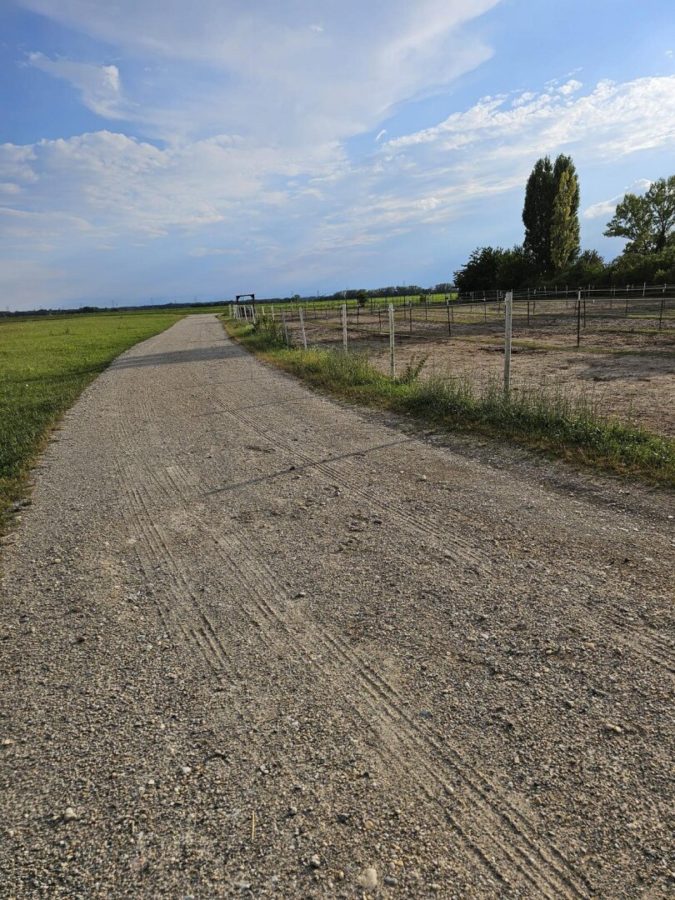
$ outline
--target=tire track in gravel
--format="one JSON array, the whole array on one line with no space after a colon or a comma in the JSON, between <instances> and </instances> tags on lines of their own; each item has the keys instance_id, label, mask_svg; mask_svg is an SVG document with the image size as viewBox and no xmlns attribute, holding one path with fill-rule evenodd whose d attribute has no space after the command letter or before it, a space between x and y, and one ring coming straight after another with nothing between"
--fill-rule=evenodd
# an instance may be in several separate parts
<instances>
[{"instance_id":1,"label":"tire track in gravel","mask_svg":"<svg viewBox=\"0 0 675 900\"><path fill-rule=\"evenodd\" d=\"M217 554L232 575L243 581L260 617L264 620L268 640L284 651L301 649L303 662L317 669L322 678L332 680L346 672L359 678L359 698L368 698L368 713L365 717L354 702L347 711L360 717L359 726L376 720L388 752L382 760L388 768L400 767L395 761L406 758L408 765L399 770L408 779L414 780L430 801L439 806L442 814L475 857L507 886L525 882L548 897L586 897L590 889L588 882L575 872L559 850L552 845L542 848L542 837L522 812L511 805L496 784L469 765L456 748L449 747L429 726L423 729L403 710L403 698L376 670L339 635L313 622L289 619L289 596L281 589L268 563L230 531L227 542L235 548L228 552L219 536L208 526L209 515L198 516L193 510L196 495L195 482L183 467L175 464L161 469L145 465L144 478L135 480L147 488L153 481L164 503L182 502L184 515L202 535L201 544L209 540L211 552ZM179 566L186 589L202 618L206 618L185 574L190 568L192 560L183 557ZM320 647L327 658L339 658L343 664L337 669L328 667L315 656L315 649ZM169 541L160 533L160 544L169 554L173 571L178 570L168 548ZM143 504L145 512L162 501L158 496ZM456 806L461 799L461 822L447 805ZM137 464L144 466L140 443L136 443ZM263 625L257 616L251 620L262 631ZM323 473L332 480L332 470ZM152 412L145 408L146 421ZM461 789L469 795L462 799Z\"/></svg>"},{"instance_id":2,"label":"tire track in gravel","mask_svg":"<svg viewBox=\"0 0 675 900\"><path fill-rule=\"evenodd\" d=\"M388 769L398 769L408 780L414 780L430 801L438 805L447 821L477 859L506 885L514 889L519 881L525 881L547 897L588 897L589 886L582 876L577 876L559 851L552 847L550 854L541 848L541 838L520 811L499 809L493 797L500 789L469 766L455 750L431 735L430 729L421 730L401 708L402 697L339 636L306 620L294 621L280 611L282 605L287 613L290 598L281 591L269 567L261 557L253 557L250 549L233 534L228 535L228 542L234 547L229 552L207 523L206 517L200 517L190 511L193 499L185 489L191 487L187 479L175 477L179 467L173 466L172 482L185 504L184 512L202 536L200 543L210 541L210 548L246 586L247 594L264 620L268 641L287 653L300 650L304 663L318 670L318 674L331 682L347 673L350 680L356 675L360 682L359 696L368 698L368 714L364 716L354 703L347 711L360 727L377 721L388 753L381 759ZM456 806L460 797L458 783L465 787L469 796L462 801L461 820L447 806ZM338 656L343 664L337 668L320 663L323 653L327 658ZM190 560L183 558L180 564L184 572L190 565ZM146 471L147 478L161 479L157 472ZM262 630L260 619L253 618L253 622ZM405 758L408 764L403 767L397 762ZM455 777L444 775L438 765ZM425 780L419 777L420 770L426 775ZM439 793L446 801L439 803ZM317 648L324 652L317 657Z\"/></svg>"},{"instance_id":3,"label":"tire track in gravel","mask_svg":"<svg viewBox=\"0 0 675 900\"><path fill-rule=\"evenodd\" d=\"M186 499L180 488L181 478L175 474L179 466L172 466L173 473L165 482L155 468L147 466L138 480L139 469L127 467L125 477L134 479L138 486L128 490L126 495L134 511L133 524L143 538L150 555L139 553L138 557L148 577L152 576L149 560L166 568L167 573L182 583L185 589L170 591L174 602L170 608L155 599L161 619L169 633L180 637L200 651L220 682L224 674L224 653L215 626L200 604L188 573L192 572L194 577L195 562L190 556L181 558L179 566L169 547L170 541L162 527L152 523L154 507L168 504L175 506L176 498ZM307 637L289 629L288 624L268 601L266 595L246 559L247 548L235 541L236 553L227 553L220 539L190 510L191 501L182 510L201 533L202 539L208 537L210 553L215 553L226 566L229 574L247 586L247 596L254 601L255 611L240 605L239 610L255 627L262 644L261 649L267 651L272 643L284 654L302 652L301 664L317 669L319 675L327 676L328 669L321 664L311 643L307 646ZM478 864L486 869L506 888L512 881L476 841L469 837L451 812L441 806L440 811L443 818L436 821L437 826L446 821ZM438 806L438 797L410 768L399 765L398 759L409 755L409 749L402 741L400 748L393 731L386 742L388 753L375 750L387 770L399 772L400 777L413 778L428 800ZM194 629L186 630L182 623L181 610L186 618L195 614L208 625L209 635L205 644ZM372 731L372 722L376 715L367 717L354 706L344 709L357 727ZM160 504L147 488L153 481L163 498ZM170 611L177 624L172 628L166 621ZM530 880L532 885L541 890L541 881ZM549 897L568 895L545 893ZM233 680L236 674L230 670L228 674ZM444 789L449 796L454 789ZM136 447L137 457L142 455Z\"/></svg>"},{"instance_id":4,"label":"tire track in gravel","mask_svg":"<svg viewBox=\"0 0 675 900\"><path fill-rule=\"evenodd\" d=\"M354 702L349 712L358 727L376 721L386 750L383 761L391 769L393 760L407 760L408 767L396 770L408 779L415 780L425 796L436 804L445 817L451 804L456 815L447 822L482 864L515 890L526 885L549 897L588 896L592 888L583 875L577 873L552 843L543 838L529 818L503 798L498 787L468 765L456 749L444 745L443 738L426 723L422 727L406 713L400 693L357 651L333 631L315 622L299 621L294 616L290 598L267 563L229 529L225 547L219 534L209 525L212 509L198 503L204 500L203 470L197 477L177 461L161 470L145 470L145 485L154 482L157 493L169 505L179 500L185 515L211 552L218 555L228 572L239 577L245 587L246 599L254 605L253 617L265 646L273 644L286 651L301 652L303 662L315 669L323 681L357 676L361 706ZM336 471L336 461L319 460L284 439L272 428L262 428L241 406L231 409L221 405L219 410L231 419L239 433L242 428L316 469L325 481L342 483L348 496L356 496L372 507L377 500L351 475ZM429 528L431 520L409 515L408 510L381 506L398 524L417 536L421 527ZM264 479L258 487L251 483L246 487L249 495L264 498ZM265 379L233 379L264 391ZM204 392L204 378L192 381L194 392ZM188 571L192 561L180 558L180 569ZM259 406L277 406L280 401L272 399ZM151 418L152 410L148 407L141 418ZM155 497L145 502L151 505L160 501ZM139 444L139 463L144 459ZM250 619L251 609L242 610Z\"/></svg>"},{"instance_id":5,"label":"tire track in gravel","mask_svg":"<svg viewBox=\"0 0 675 900\"><path fill-rule=\"evenodd\" d=\"M492 560L472 545L469 541L460 539L456 534L447 534L442 542L435 537L435 530L438 523L425 516L413 513L397 502L387 502L376 492L359 484L358 480L345 468L343 459L319 459L304 452L298 447L284 441L278 432L273 437L274 443L292 455L301 458L307 466L315 469L328 477L341 482L342 486L375 509L390 515L414 534L424 533L426 542L439 552L447 552L449 546L455 550L457 562L476 567L481 575L488 575L492 568ZM258 423L243 411L221 407L229 416L266 440L270 440L270 432L260 427ZM360 450L351 455L365 456L374 449L383 449L378 446ZM393 441L392 445L408 442L409 438Z\"/></svg>"},{"instance_id":6,"label":"tire track in gravel","mask_svg":"<svg viewBox=\"0 0 675 900\"><path fill-rule=\"evenodd\" d=\"M183 576L160 529L154 524L142 483L138 478L138 471L121 461L118 456L119 481L123 488L126 500L122 508L129 511L128 520L135 536L141 540L134 545L137 560L148 582L153 583L155 579L152 566L154 561L163 559L172 577L172 583L167 587L172 603L165 602L153 587L149 593L168 635L181 638L176 645L181 648L191 644L202 657L212 672L222 680L228 678L229 684L234 671L230 659L211 622L204 613L195 594ZM184 602L185 595L189 600L189 609L197 615L198 625L187 627L176 612ZM128 447L133 438L131 432L125 426L126 416L120 411L117 420ZM175 587L183 584L183 592Z\"/></svg>"},{"instance_id":7,"label":"tire track in gravel","mask_svg":"<svg viewBox=\"0 0 675 900\"><path fill-rule=\"evenodd\" d=\"M301 457L305 467L310 467L338 481L345 489L358 496L376 510L393 515L404 527L408 526L415 537L421 532L428 544L441 553L446 553L448 544L461 551L453 561L473 566L478 574L485 577L492 569L492 561L489 556L452 533L446 532L442 542L434 538L439 524L431 517L412 513L400 504L386 504L376 492L360 485L339 457L334 460L319 458L303 452L295 442L284 440L279 430L273 431L263 427L247 413L249 409L261 406L278 406L281 400L277 399L261 404L236 408L218 401L221 411L239 421L267 442L273 437L274 443L293 457ZM591 607L577 603L573 605L578 614L612 629L612 633L619 644L639 654L671 674L675 673L675 647L671 640L628 619L618 611L601 612ZM616 602L630 607L631 598L616 586ZM379 447L362 450L363 456ZM303 396L299 390L298 397L286 402L295 402ZM466 517L462 525L471 527L471 523Z\"/></svg>"},{"instance_id":8,"label":"tire track in gravel","mask_svg":"<svg viewBox=\"0 0 675 900\"><path fill-rule=\"evenodd\" d=\"M480 576L488 576L492 568L492 562L488 556L472 547L468 541L461 541L454 535L446 533L442 542L435 539L434 532L439 525L433 519L411 513L399 504L385 503L377 493L359 485L355 478L339 468L341 460L337 459L333 462L310 456L290 442L285 442L276 434L272 435L268 429L261 428L257 422L240 410L229 409L221 404L222 411L267 441L272 441L293 456L302 458L306 465L339 482L348 491L368 503L375 510L393 515L401 525L408 527L413 535L423 532L427 543L439 552L446 552L449 543L458 552L455 561L474 566ZM593 620L612 627L616 640L671 673L675 673L675 663L673 659L673 646L668 640L628 622L618 613L598 614L597 610L575 604L576 610ZM630 597L620 594L617 599L622 602L630 603ZM365 448L361 453L366 454L377 448Z\"/></svg>"}]
</instances>

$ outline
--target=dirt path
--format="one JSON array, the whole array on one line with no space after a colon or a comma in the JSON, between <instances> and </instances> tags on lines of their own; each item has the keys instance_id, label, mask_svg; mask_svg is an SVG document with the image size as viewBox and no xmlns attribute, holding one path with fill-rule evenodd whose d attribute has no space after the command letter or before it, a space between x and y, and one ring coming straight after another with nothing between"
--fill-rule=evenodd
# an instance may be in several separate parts
<instances>
[{"instance_id":1,"label":"dirt path","mask_svg":"<svg viewBox=\"0 0 675 900\"><path fill-rule=\"evenodd\" d=\"M484 442L414 436L399 421L337 405L258 363L226 339L215 317L195 315L125 354L82 396L43 458L32 505L2 553L0 765L0 895L11 897L364 897L661 897L672 889L668 820L673 747L672 496L584 476Z\"/></svg>"}]
</instances>

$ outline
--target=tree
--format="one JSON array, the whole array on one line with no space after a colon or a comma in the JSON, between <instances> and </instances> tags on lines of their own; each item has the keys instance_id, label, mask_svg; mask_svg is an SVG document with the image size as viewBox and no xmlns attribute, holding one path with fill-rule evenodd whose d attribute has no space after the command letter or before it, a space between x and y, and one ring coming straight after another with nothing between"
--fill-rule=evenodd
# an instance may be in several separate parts
<instances>
[{"instance_id":1,"label":"tree","mask_svg":"<svg viewBox=\"0 0 675 900\"><path fill-rule=\"evenodd\" d=\"M519 288L526 284L533 276L531 259L525 251L522 245L517 245L512 248L501 251L501 255L498 261L498 288Z\"/></svg>"},{"instance_id":2,"label":"tree","mask_svg":"<svg viewBox=\"0 0 675 900\"><path fill-rule=\"evenodd\" d=\"M460 292L485 291L498 288L498 274L500 258L503 252L501 248L483 247L473 250L466 264L455 272L455 286Z\"/></svg>"},{"instance_id":3,"label":"tree","mask_svg":"<svg viewBox=\"0 0 675 900\"><path fill-rule=\"evenodd\" d=\"M560 275L568 283L576 285L597 284L606 279L607 271L603 259L597 251L593 250L586 250L579 254L570 265L568 265Z\"/></svg>"},{"instance_id":4,"label":"tree","mask_svg":"<svg viewBox=\"0 0 675 900\"><path fill-rule=\"evenodd\" d=\"M579 253L580 241L578 212L579 204L579 186L575 167L570 157L560 155L556 160L554 168L555 193L551 218L551 260L554 270L559 271L569 265Z\"/></svg>"},{"instance_id":5,"label":"tree","mask_svg":"<svg viewBox=\"0 0 675 900\"><path fill-rule=\"evenodd\" d=\"M626 193L616 208L614 216L607 225L604 235L626 238L628 242L625 249L626 253L654 253L662 251L673 239L673 231L675 227L675 175L668 178L662 178L652 183L645 195L641 196L631 193Z\"/></svg>"},{"instance_id":6,"label":"tree","mask_svg":"<svg viewBox=\"0 0 675 900\"><path fill-rule=\"evenodd\" d=\"M546 156L536 161L527 182L522 218L525 227L524 250L531 258L538 273L545 273L551 269L550 243L552 210L555 193L555 185L553 169L550 158Z\"/></svg>"},{"instance_id":7,"label":"tree","mask_svg":"<svg viewBox=\"0 0 675 900\"><path fill-rule=\"evenodd\" d=\"M525 229L524 249L531 259L537 274L544 275L563 268L571 262L579 252L579 223L578 219L579 197L578 177L571 157L560 154L552 165L548 155L536 161L527 183L523 213Z\"/></svg>"},{"instance_id":8,"label":"tree","mask_svg":"<svg viewBox=\"0 0 675 900\"><path fill-rule=\"evenodd\" d=\"M516 246L510 249L488 247L474 249L465 265L455 273L455 287L462 292L476 292L492 290L499 288L516 288L522 286L532 274L532 263L522 246Z\"/></svg>"}]
</instances>

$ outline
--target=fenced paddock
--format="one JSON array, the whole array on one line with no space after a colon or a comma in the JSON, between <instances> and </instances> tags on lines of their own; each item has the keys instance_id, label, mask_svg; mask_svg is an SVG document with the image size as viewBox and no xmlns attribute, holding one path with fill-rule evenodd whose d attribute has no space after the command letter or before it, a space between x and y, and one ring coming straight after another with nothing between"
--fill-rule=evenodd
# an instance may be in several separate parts
<instances>
[{"instance_id":1,"label":"fenced paddock","mask_svg":"<svg viewBox=\"0 0 675 900\"><path fill-rule=\"evenodd\" d=\"M542 389L582 394L600 411L675 437L675 285L641 285L622 288L515 292L513 302L512 390ZM491 292L481 296L452 298L440 296L396 298L395 304L385 298L370 298L363 304L317 302L270 305L233 309L233 315L265 316L279 320L290 345L342 348L365 354L381 371L390 372L390 302L393 307L395 366L397 375L427 359L419 377L461 378L475 385L503 376L505 312L504 292Z\"/></svg>"}]
</instances>

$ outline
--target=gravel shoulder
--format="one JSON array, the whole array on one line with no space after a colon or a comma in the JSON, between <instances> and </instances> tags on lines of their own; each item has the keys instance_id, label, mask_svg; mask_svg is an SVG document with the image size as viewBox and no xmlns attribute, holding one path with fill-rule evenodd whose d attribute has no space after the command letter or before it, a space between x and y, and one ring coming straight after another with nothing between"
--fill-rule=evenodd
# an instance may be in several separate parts
<instances>
[{"instance_id":1,"label":"gravel shoulder","mask_svg":"<svg viewBox=\"0 0 675 900\"><path fill-rule=\"evenodd\" d=\"M666 897L673 890L672 817L674 505L671 494L574 471L489 442L419 433L399 419L335 403L255 360L227 338L215 316L192 316L122 355L86 392L65 418L36 470L33 501L0 552L0 683L0 897L549 897Z\"/></svg>"}]
</instances>

